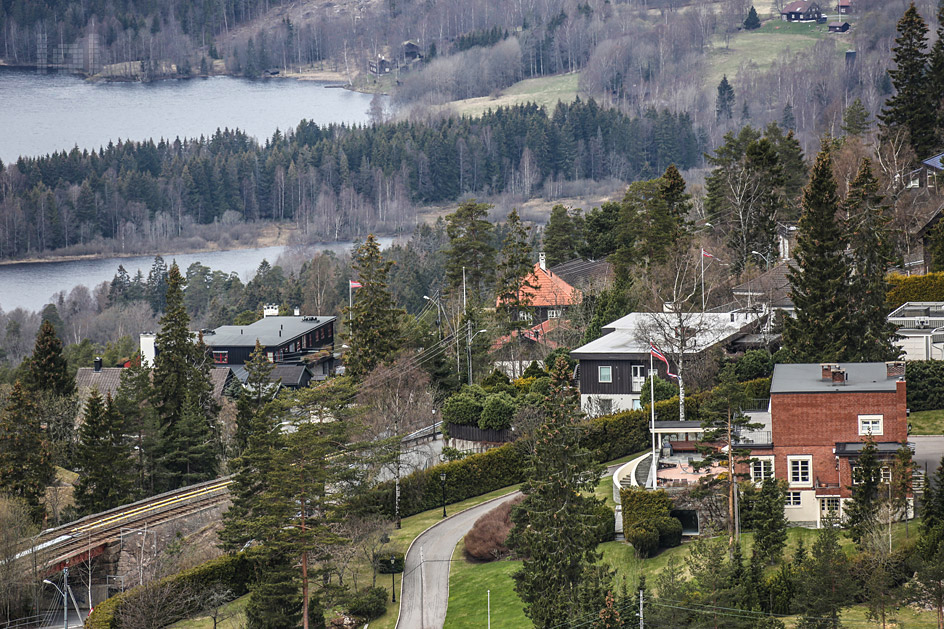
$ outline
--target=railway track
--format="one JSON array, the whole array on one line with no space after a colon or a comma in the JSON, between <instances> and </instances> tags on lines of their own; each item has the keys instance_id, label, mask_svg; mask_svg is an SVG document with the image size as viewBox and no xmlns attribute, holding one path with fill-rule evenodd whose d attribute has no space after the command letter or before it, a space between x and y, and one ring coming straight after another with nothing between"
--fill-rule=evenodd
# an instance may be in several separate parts
<instances>
[{"instance_id":1,"label":"railway track","mask_svg":"<svg viewBox=\"0 0 944 629\"><path fill-rule=\"evenodd\" d=\"M57 570L85 553L101 552L105 545L119 538L123 529L157 525L196 513L216 505L229 499L229 486L233 482L230 476L173 491L81 519L66 525L43 531L15 556L16 560L34 560L36 566L43 570Z\"/></svg>"}]
</instances>

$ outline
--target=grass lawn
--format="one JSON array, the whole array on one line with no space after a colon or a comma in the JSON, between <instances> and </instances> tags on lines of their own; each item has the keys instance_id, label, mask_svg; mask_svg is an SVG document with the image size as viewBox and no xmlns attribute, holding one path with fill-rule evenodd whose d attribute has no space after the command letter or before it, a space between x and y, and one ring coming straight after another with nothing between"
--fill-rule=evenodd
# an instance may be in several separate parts
<instances>
[{"instance_id":1,"label":"grass lawn","mask_svg":"<svg viewBox=\"0 0 944 629\"><path fill-rule=\"evenodd\" d=\"M459 115L479 116L489 109L530 102L546 107L551 114L559 101L572 102L577 97L579 73L566 74L523 80L501 90L498 94L455 101L446 106Z\"/></svg>"},{"instance_id":2,"label":"grass lawn","mask_svg":"<svg viewBox=\"0 0 944 629\"><path fill-rule=\"evenodd\" d=\"M911 413L908 420L912 427L910 434L919 435L939 435L944 434L944 409L939 410L917 411Z\"/></svg>"},{"instance_id":3,"label":"grass lawn","mask_svg":"<svg viewBox=\"0 0 944 629\"><path fill-rule=\"evenodd\" d=\"M249 594L228 603L221 608L218 617L219 621L217 625L217 629L238 629L244 626L245 622L244 611L249 599ZM213 629L213 620L209 617L196 618L181 621L169 626L174 629Z\"/></svg>"},{"instance_id":4,"label":"grass lawn","mask_svg":"<svg viewBox=\"0 0 944 629\"><path fill-rule=\"evenodd\" d=\"M528 627L530 623L523 611L523 605L514 590L513 573L520 568L521 561L501 561L484 563L472 562L466 559L463 554L464 542L460 541L454 553L450 571L450 587L447 614L444 627L448 629L478 629L487 625L488 592L491 591L491 625L494 629Z\"/></svg>"}]
</instances>

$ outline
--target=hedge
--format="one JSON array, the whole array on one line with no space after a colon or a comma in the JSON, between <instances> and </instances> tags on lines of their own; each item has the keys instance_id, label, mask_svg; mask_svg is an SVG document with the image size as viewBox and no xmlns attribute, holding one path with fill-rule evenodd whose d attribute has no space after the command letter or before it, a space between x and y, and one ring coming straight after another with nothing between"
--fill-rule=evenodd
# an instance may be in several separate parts
<instances>
[{"instance_id":1,"label":"hedge","mask_svg":"<svg viewBox=\"0 0 944 629\"><path fill-rule=\"evenodd\" d=\"M384 614L386 610L387 590L382 587L370 587L348 595L345 605L349 614L369 621L377 618Z\"/></svg>"},{"instance_id":2,"label":"hedge","mask_svg":"<svg viewBox=\"0 0 944 629\"><path fill-rule=\"evenodd\" d=\"M744 390L745 396L749 398L769 398L772 379L770 376L765 378L759 378L747 381L742 383Z\"/></svg>"},{"instance_id":3,"label":"hedge","mask_svg":"<svg viewBox=\"0 0 944 629\"><path fill-rule=\"evenodd\" d=\"M252 563L243 552L232 555L224 555L193 568L162 579L159 583L172 583L198 591L203 591L217 584L221 584L231 591L235 599L248 593L250 581L253 577L253 568ZM121 605L136 605L136 598L154 584L137 587L116 595L95 606L94 610L85 623L86 629L119 629L117 615ZM186 616L181 615L177 617L164 619L170 625Z\"/></svg>"},{"instance_id":4,"label":"hedge","mask_svg":"<svg viewBox=\"0 0 944 629\"><path fill-rule=\"evenodd\" d=\"M441 472L446 472L446 503L451 504L522 482L526 479L528 452L524 443L517 441L454 461L447 462L414 472L400 479L400 516L405 517L442 506ZM646 449L650 438L646 413L636 410L595 418L583 424L586 431L581 444L592 451L596 461L602 462L611 460ZM379 511L390 517L394 515L395 485L393 481L387 481L359 495L353 502L353 507L371 511Z\"/></svg>"},{"instance_id":5,"label":"hedge","mask_svg":"<svg viewBox=\"0 0 944 629\"><path fill-rule=\"evenodd\" d=\"M666 516L655 519L652 523L657 530L659 535L659 546L663 548L670 548L678 546L681 544L683 533L683 527L681 521L674 517Z\"/></svg>"},{"instance_id":6,"label":"hedge","mask_svg":"<svg viewBox=\"0 0 944 629\"><path fill-rule=\"evenodd\" d=\"M906 376L907 386L907 406L913 411L935 410L944 408L944 361L934 360L930 361L908 361L907 366Z\"/></svg>"},{"instance_id":7,"label":"hedge","mask_svg":"<svg viewBox=\"0 0 944 629\"><path fill-rule=\"evenodd\" d=\"M660 537L659 532L653 528L641 524L628 530L625 536L626 540L632 545L638 557L643 558L647 558L651 556L658 550Z\"/></svg>"},{"instance_id":8,"label":"hedge","mask_svg":"<svg viewBox=\"0 0 944 629\"><path fill-rule=\"evenodd\" d=\"M888 311L894 310L905 303L911 301L944 301L944 272L935 272L924 275L908 276L893 274L888 277L889 287L886 298L886 307Z\"/></svg>"}]
</instances>

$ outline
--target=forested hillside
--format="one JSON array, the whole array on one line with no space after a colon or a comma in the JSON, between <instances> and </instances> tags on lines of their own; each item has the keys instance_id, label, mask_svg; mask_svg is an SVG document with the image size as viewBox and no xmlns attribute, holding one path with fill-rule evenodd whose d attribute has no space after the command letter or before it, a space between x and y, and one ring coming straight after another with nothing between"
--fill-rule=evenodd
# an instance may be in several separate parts
<instances>
[{"instance_id":1,"label":"forested hillside","mask_svg":"<svg viewBox=\"0 0 944 629\"><path fill-rule=\"evenodd\" d=\"M110 145L99 151L74 151L38 158L22 158L0 172L0 259L22 256L118 237L129 247L185 233L190 225L275 219L294 221L306 238L327 240L359 238L369 231L398 232L415 224L414 203L450 202L462 196L508 192L527 197L554 182L613 178L624 181L657 176L671 163L687 169L699 162L706 143L687 116L652 110L633 118L590 101L559 107L552 116L534 105L503 108L477 119L445 119L429 123L400 122L363 127L321 126L303 121L292 133L277 133L262 146L239 131L223 130L208 138Z\"/></svg>"}]
</instances>

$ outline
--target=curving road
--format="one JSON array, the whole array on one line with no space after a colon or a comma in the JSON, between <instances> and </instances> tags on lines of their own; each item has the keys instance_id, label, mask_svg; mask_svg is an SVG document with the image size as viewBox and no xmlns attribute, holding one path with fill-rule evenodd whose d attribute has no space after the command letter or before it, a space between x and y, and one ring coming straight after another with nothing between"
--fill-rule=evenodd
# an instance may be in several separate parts
<instances>
[{"instance_id":1,"label":"curving road","mask_svg":"<svg viewBox=\"0 0 944 629\"><path fill-rule=\"evenodd\" d=\"M445 519L423 532L413 541L406 555L403 577L400 586L400 608L396 629L441 629L444 624L448 603L450 562L457 544L471 529L477 519L500 504L521 494L516 491L460 512ZM611 475L620 465L606 467L605 474Z\"/></svg>"}]
</instances>

